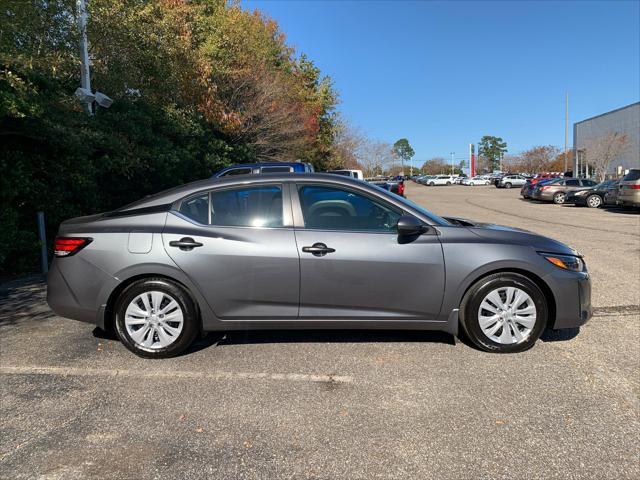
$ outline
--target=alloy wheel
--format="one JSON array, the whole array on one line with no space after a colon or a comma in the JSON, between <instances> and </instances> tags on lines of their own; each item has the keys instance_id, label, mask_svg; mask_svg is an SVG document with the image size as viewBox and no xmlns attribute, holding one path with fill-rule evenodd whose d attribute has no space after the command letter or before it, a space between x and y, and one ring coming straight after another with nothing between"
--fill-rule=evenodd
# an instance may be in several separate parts
<instances>
[{"instance_id":1,"label":"alloy wheel","mask_svg":"<svg viewBox=\"0 0 640 480\"><path fill-rule=\"evenodd\" d=\"M535 304L529 294L517 287L500 287L489 292L482 301L478 310L478 320L481 330L490 340L503 345L518 344L526 341L536 324L537 312Z\"/></svg>"},{"instance_id":2,"label":"alloy wheel","mask_svg":"<svg viewBox=\"0 0 640 480\"><path fill-rule=\"evenodd\" d=\"M587 201L587 205L591 208L596 208L600 207L602 203L602 198L598 195L592 195L588 197Z\"/></svg>"},{"instance_id":3,"label":"alloy wheel","mask_svg":"<svg viewBox=\"0 0 640 480\"><path fill-rule=\"evenodd\" d=\"M563 193L557 193L553 198L554 202L557 204L563 204L565 200L565 194Z\"/></svg>"},{"instance_id":4,"label":"alloy wheel","mask_svg":"<svg viewBox=\"0 0 640 480\"><path fill-rule=\"evenodd\" d=\"M133 341L142 347L153 349L165 348L174 343L179 337L184 325L184 314L177 300L167 293L161 291L153 290L142 293L135 297L129 304L125 312L124 322L128 334Z\"/></svg>"}]
</instances>

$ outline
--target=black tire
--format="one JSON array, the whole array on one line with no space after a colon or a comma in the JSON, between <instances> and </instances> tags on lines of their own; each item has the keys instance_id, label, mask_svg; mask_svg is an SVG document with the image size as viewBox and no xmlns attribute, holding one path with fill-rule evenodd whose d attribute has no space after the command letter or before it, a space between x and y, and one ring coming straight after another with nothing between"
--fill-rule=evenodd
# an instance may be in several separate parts
<instances>
[{"instance_id":1,"label":"black tire","mask_svg":"<svg viewBox=\"0 0 640 480\"><path fill-rule=\"evenodd\" d=\"M508 182L506 183L505 183L504 187L507 189L511 189L512 187L512 183Z\"/></svg>"},{"instance_id":2,"label":"black tire","mask_svg":"<svg viewBox=\"0 0 640 480\"><path fill-rule=\"evenodd\" d=\"M469 340L480 349L488 352L499 353L513 353L525 351L533 346L544 331L548 321L548 308L546 299L543 293L535 283L526 277L520 274L506 272L491 275L481 279L470 288L465 295L460 307L460 322L464 333ZM508 344L503 344L495 342L485 335L480 326L478 319L478 310L486 295L494 289L506 286L513 286L525 291L531 298L536 307L536 322L529 336L522 343Z\"/></svg>"},{"instance_id":3,"label":"black tire","mask_svg":"<svg viewBox=\"0 0 640 480\"><path fill-rule=\"evenodd\" d=\"M196 305L188 291L176 282L163 278L149 278L136 281L126 288L118 297L115 307L115 321L116 331L122 343L131 351L140 357L157 359L173 357L181 353L190 346L200 331L200 325L198 311ZM151 290L164 292L173 297L183 311L183 325L182 330L175 341L166 347L154 349L139 345L131 338L125 326L124 319L127 307L138 295Z\"/></svg>"},{"instance_id":4,"label":"black tire","mask_svg":"<svg viewBox=\"0 0 640 480\"><path fill-rule=\"evenodd\" d=\"M451 182L447 181L446 184L446 186L450 186L451 184Z\"/></svg>"},{"instance_id":5,"label":"black tire","mask_svg":"<svg viewBox=\"0 0 640 480\"><path fill-rule=\"evenodd\" d=\"M590 208L598 208L603 205L603 202L602 197L596 194L592 194L587 197L586 201L586 205Z\"/></svg>"},{"instance_id":6,"label":"black tire","mask_svg":"<svg viewBox=\"0 0 640 480\"><path fill-rule=\"evenodd\" d=\"M429 185L430 186L435 186L435 183L434 182L430 182Z\"/></svg>"},{"instance_id":7,"label":"black tire","mask_svg":"<svg viewBox=\"0 0 640 480\"><path fill-rule=\"evenodd\" d=\"M563 192L559 192L553 195L553 202L556 204L564 204L564 202L566 198L566 194Z\"/></svg>"}]
</instances>

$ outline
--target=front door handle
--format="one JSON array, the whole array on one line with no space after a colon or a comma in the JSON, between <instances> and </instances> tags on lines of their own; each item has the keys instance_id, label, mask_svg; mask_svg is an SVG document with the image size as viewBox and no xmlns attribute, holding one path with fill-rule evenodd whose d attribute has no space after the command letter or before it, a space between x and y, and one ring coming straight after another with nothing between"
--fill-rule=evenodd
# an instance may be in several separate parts
<instances>
[{"instance_id":1,"label":"front door handle","mask_svg":"<svg viewBox=\"0 0 640 480\"><path fill-rule=\"evenodd\" d=\"M173 247L177 247L185 251L189 251L196 247L204 246L203 244L195 241L195 240L189 237L185 237L177 241L169 241L169 245Z\"/></svg>"},{"instance_id":2,"label":"front door handle","mask_svg":"<svg viewBox=\"0 0 640 480\"><path fill-rule=\"evenodd\" d=\"M302 251L306 253L311 253L315 256L321 257L326 255L327 253L331 253L335 252L335 249L328 247L323 243L315 243L311 246L303 247Z\"/></svg>"}]
</instances>

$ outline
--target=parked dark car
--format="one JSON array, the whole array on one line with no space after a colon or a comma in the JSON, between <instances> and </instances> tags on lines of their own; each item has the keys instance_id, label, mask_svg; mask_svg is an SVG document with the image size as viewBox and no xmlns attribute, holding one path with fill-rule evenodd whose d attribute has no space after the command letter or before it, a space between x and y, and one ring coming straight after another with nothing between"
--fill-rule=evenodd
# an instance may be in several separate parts
<instances>
[{"instance_id":1,"label":"parked dark car","mask_svg":"<svg viewBox=\"0 0 640 480\"><path fill-rule=\"evenodd\" d=\"M266 162L264 163L240 164L228 167L215 173L211 178L219 178L227 176L272 173L310 173L314 172L314 168L311 164L302 162Z\"/></svg>"},{"instance_id":2,"label":"parked dark car","mask_svg":"<svg viewBox=\"0 0 640 480\"><path fill-rule=\"evenodd\" d=\"M378 187L396 194L400 196L404 196L404 192L405 188L404 184L404 180L395 180L396 177L391 178L387 177L382 177L380 178L375 178L367 180L367 182L377 186Z\"/></svg>"},{"instance_id":3,"label":"parked dark car","mask_svg":"<svg viewBox=\"0 0 640 480\"><path fill-rule=\"evenodd\" d=\"M609 188L619 183L619 180L609 180L600 183L592 187L584 187L581 189L575 190L570 192L566 195L564 203L573 204L580 206L586 206L592 208L597 208L606 204L606 194Z\"/></svg>"},{"instance_id":4,"label":"parked dark car","mask_svg":"<svg viewBox=\"0 0 640 480\"><path fill-rule=\"evenodd\" d=\"M113 212L71 219L61 224L47 281L47 300L54 313L109 329L112 325L125 346L138 355L151 358L169 357L183 352L202 331L306 328L443 330L457 336L459 326L477 347L492 352L518 352L531 347L546 328L576 328L591 318L590 281L582 255L558 241L517 229L437 216L415 204L365 182L330 174L276 174L231 177L195 182L148 197Z\"/></svg>"},{"instance_id":5,"label":"parked dark car","mask_svg":"<svg viewBox=\"0 0 640 480\"><path fill-rule=\"evenodd\" d=\"M598 183L588 179L566 178L558 178L543 184L538 183L532 193L532 198L542 201L551 201L557 204L563 204L568 193L574 190L578 190L582 187L593 187Z\"/></svg>"},{"instance_id":6,"label":"parked dark car","mask_svg":"<svg viewBox=\"0 0 640 480\"><path fill-rule=\"evenodd\" d=\"M531 199L533 195L533 192L537 185L543 185L552 181L556 179L556 177L552 178L548 177L546 178L537 180L537 181L528 180L522 187L520 193L521 196L526 199Z\"/></svg>"}]
</instances>

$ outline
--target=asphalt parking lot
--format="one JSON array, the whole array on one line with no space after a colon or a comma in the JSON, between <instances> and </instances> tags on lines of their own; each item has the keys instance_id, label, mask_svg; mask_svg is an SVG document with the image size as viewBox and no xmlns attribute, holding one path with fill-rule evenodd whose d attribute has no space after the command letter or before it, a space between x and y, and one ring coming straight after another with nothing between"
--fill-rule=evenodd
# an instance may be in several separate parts
<instances>
[{"instance_id":1,"label":"asphalt parking lot","mask_svg":"<svg viewBox=\"0 0 640 480\"><path fill-rule=\"evenodd\" d=\"M171 360L146 361L132 355L116 341L104 337L90 325L56 317L46 307L43 281L36 277L4 283L0 289L0 477L16 479L173 479L196 478L253 479L277 478L360 479L387 478L417 479L548 478L640 479L640 214L520 201L517 189L499 190L492 187L425 187L409 183L406 196L440 214L520 227L561 240L583 252L592 275L595 316L584 328L559 335L548 331L531 351L514 355L493 355L480 352L444 334L424 332L261 332L212 335L200 341L188 354Z\"/></svg>"}]
</instances>

